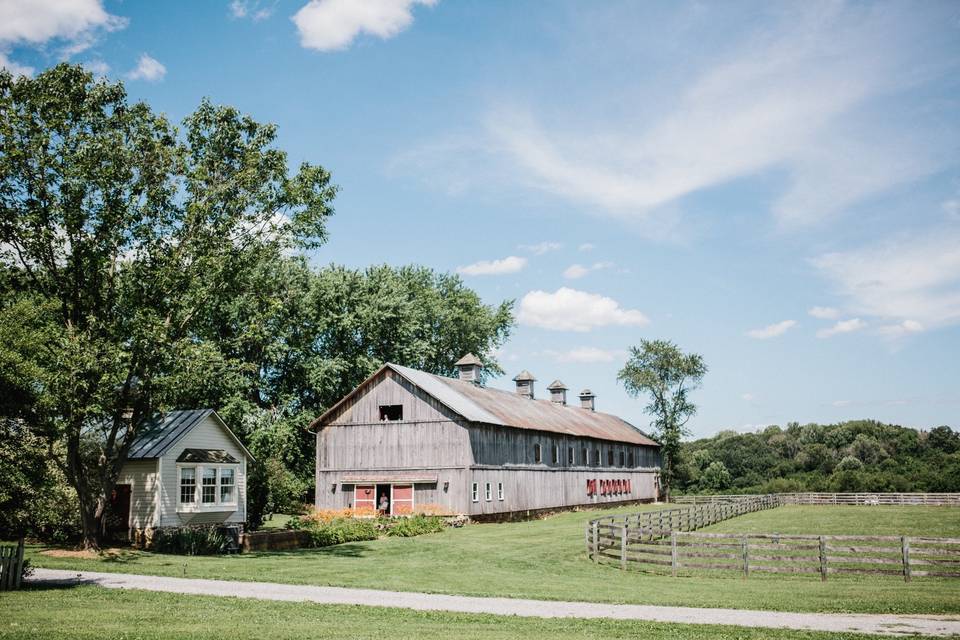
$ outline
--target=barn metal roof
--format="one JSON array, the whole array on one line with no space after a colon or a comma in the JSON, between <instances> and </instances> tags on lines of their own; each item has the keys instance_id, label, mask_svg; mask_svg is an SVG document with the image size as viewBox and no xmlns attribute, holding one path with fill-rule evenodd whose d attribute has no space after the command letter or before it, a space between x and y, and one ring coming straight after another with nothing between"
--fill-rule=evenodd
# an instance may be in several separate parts
<instances>
[{"instance_id":1,"label":"barn metal roof","mask_svg":"<svg viewBox=\"0 0 960 640\"><path fill-rule=\"evenodd\" d=\"M127 459L146 459L157 458L163 455L178 441L201 421L212 414L219 423L236 442L245 453L252 459L252 455L226 426L213 409L205 409L177 410L167 412L141 424L139 428L139 433L131 446Z\"/></svg>"},{"instance_id":2,"label":"barn metal roof","mask_svg":"<svg viewBox=\"0 0 960 640\"><path fill-rule=\"evenodd\" d=\"M658 444L628 422L614 415L568 405L562 405L546 400L535 400L513 392L490 388L397 365L388 362L354 392L378 376L385 369L391 369L468 421L515 428L536 430L641 445L658 446ZM322 424L346 398L314 421L313 426Z\"/></svg>"}]
</instances>

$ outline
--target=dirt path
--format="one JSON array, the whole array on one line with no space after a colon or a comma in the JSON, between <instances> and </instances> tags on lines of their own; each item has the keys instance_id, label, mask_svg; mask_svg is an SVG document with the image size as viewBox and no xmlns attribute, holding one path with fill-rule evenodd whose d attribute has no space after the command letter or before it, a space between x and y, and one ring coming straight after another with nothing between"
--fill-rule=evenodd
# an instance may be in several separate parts
<instances>
[{"instance_id":1,"label":"dirt path","mask_svg":"<svg viewBox=\"0 0 960 640\"><path fill-rule=\"evenodd\" d=\"M960 617L907 615L798 613L728 609L612 604L477 597L269 583L177 578L124 574L42 569L37 568L30 583L93 584L108 588L123 588L189 594L239 597L257 599L393 607L421 610L446 611L539 617L603 618L654 621L670 623L688 623L838 632L853 632L894 636L918 634L932 636L960 635Z\"/></svg>"}]
</instances>

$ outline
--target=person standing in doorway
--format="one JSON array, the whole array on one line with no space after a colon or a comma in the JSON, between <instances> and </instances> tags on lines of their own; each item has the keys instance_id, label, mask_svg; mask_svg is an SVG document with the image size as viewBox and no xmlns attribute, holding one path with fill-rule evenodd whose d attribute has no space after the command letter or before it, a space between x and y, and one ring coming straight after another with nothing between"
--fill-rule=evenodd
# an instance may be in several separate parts
<instances>
[{"instance_id":1,"label":"person standing in doorway","mask_svg":"<svg viewBox=\"0 0 960 640\"><path fill-rule=\"evenodd\" d=\"M389 508L389 499L386 493L382 493L380 497L379 504L379 510L383 515L387 515Z\"/></svg>"}]
</instances>

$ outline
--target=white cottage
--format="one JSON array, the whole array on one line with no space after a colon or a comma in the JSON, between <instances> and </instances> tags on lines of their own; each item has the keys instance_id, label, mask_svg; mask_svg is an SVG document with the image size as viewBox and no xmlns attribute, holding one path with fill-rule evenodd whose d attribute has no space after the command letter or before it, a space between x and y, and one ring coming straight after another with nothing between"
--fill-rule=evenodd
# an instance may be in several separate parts
<instances>
[{"instance_id":1,"label":"white cottage","mask_svg":"<svg viewBox=\"0 0 960 640\"><path fill-rule=\"evenodd\" d=\"M114 533L125 533L132 538L138 533L154 528L216 523L239 524L246 522L246 483L248 463L253 462L253 457L213 409L171 411L140 427L140 432L131 448L111 498Z\"/></svg>"}]
</instances>

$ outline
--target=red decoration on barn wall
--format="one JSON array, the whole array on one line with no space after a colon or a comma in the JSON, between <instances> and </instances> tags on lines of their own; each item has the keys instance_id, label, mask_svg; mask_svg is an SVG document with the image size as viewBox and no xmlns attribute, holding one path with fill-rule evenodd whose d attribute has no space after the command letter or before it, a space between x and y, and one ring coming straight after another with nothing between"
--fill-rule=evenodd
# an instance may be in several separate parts
<instances>
[{"instance_id":1,"label":"red decoration on barn wall","mask_svg":"<svg viewBox=\"0 0 960 640\"><path fill-rule=\"evenodd\" d=\"M632 494L632 485L630 479L622 479L604 480L588 479L586 482L586 493L589 498L598 494L602 496Z\"/></svg>"}]
</instances>

